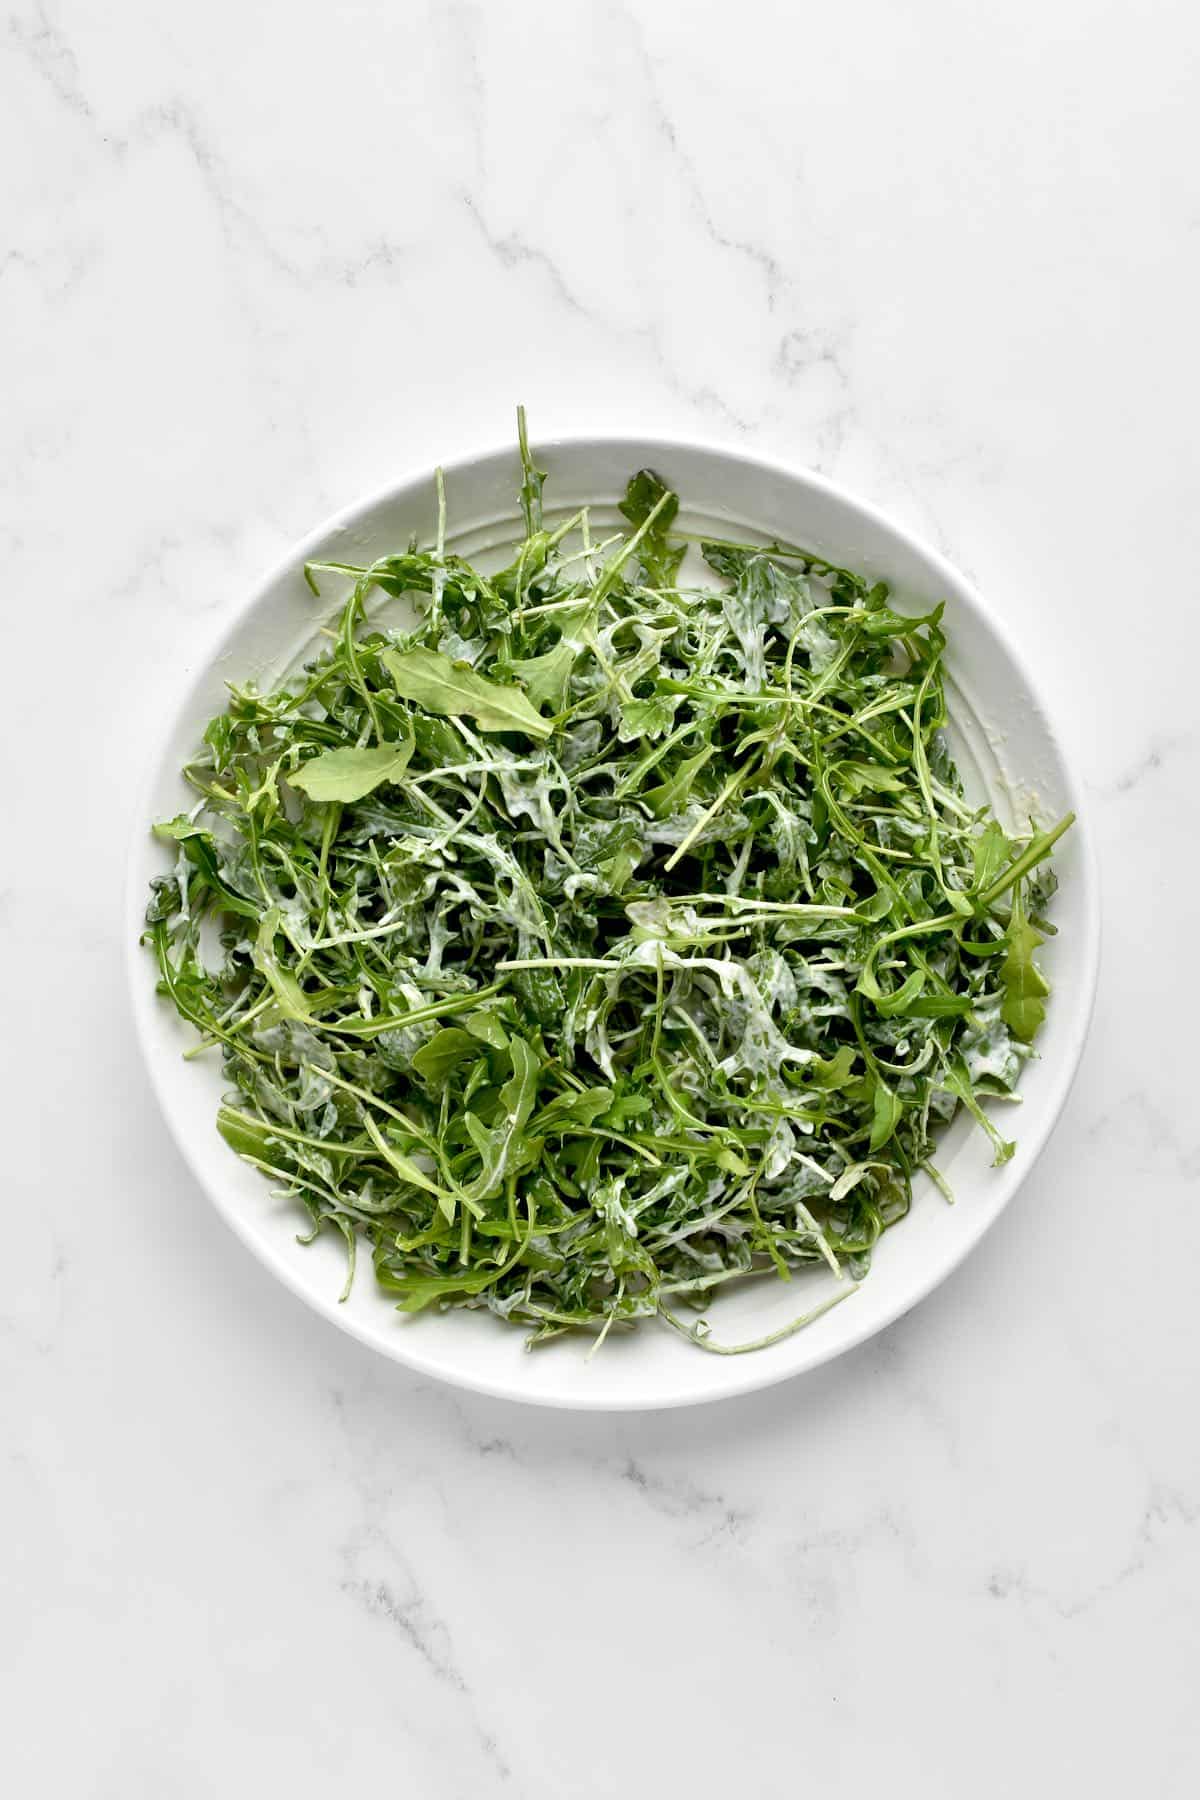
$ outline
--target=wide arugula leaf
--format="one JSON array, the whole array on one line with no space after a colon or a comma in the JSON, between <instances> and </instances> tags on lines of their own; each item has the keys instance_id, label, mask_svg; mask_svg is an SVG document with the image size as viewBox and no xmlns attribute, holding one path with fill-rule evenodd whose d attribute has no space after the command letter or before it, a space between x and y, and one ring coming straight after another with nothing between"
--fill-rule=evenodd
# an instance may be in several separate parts
<instances>
[{"instance_id":1,"label":"wide arugula leaf","mask_svg":"<svg viewBox=\"0 0 1200 1800\"><path fill-rule=\"evenodd\" d=\"M414 741L410 738L399 742L383 743L373 747L345 747L326 751L307 761L288 777L290 783L318 802L353 803L364 798L382 784L399 781L412 756Z\"/></svg>"},{"instance_id":2,"label":"wide arugula leaf","mask_svg":"<svg viewBox=\"0 0 1200 1800\"><path fill-rule=\"evenodd\" d=\"M428 712L447 717L468 716L485 732L517 731L539 739L552 735L552 724L537 713L523 689L491 681L442 653L419 647L403 652L387 648L379 655L397 694Z\"/></svg>"}]
</instances>

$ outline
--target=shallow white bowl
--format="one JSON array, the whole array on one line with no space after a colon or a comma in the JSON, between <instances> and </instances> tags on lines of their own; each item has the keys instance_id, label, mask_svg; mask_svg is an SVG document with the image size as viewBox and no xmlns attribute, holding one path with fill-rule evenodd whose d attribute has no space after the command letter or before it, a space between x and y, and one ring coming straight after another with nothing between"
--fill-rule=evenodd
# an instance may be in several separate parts
<instances>
[{"instance_id":1,"label":"shallow white bowl","mask_svg":"<svg viewBox=\"0 0 1200 1800\"><path fill-rule=\"evenodd\" d=\"M546 506L557 515L591 503L597 521L617 520L615 505L631 472L649 464L681 495L681 526L728 537L774 537L814 548L834 560L890 582L902 609L920 611L945 600L953 735L964 780L1003 814L1033 810L1046 822L1073 808L1079 821L1059 847L1056 863L1062 886L1053 912L1060 931L1044 955L1054 990L1037 1060L1023 1072L1020 1109L1004 1119L1018 1154L1004 1169L992 1170L983 1134L959 1118L943 1139L938 1158L958 1198L952 1207L922 1180L910 1215L878 1245L870 1274L851 1298L798 1334L766 1350L736 1357L710 1355L651 1320L586 1361L587 1341L558 1340L526 1354L523 1332L481 1312L405 1317L374 1286L368 1258L343 1306L344 1246L331 1232L306 1248L295 1243L299 1209L274 1197L261 1175L235 1158L214 1128L223 1081L216 1056L183 1063L190 1032L155 992L151 960L137 945L148 883L169 861L147 829L138 829L132 849L128 897L130 975L135 1019L154 1087L174 1137L202 1187L240 1238L278 1278L326 1318L387 1356L455 1384L511 1399L573 1408L626 1409L682 1405L743 1393L815 1367L881 1330L923 1298L960 1263L1007 1204L1052 1130L1078 1063L1091 1010L1098 960L1098 892L1080 789L1024 660L979 597L945 560L870 508L817 476L725 449L656 438L567 439L537 446L537 459L548 471ZM335 588L314 599L301 574L306 559L365 563L418 537L431 542L436 518L433 478L427 473L385 490L318 529L261 583L189 685L155 754L141 819L170 817L191 799L178 774L211 715L223 708L225 679L276 678L298 661L336 605ZM519 464L513 447L451 465L445 471L453 547L483 560L517 536ZM736 1342L771 1332L828 1291L832 1277L814 1271L786 1284L768 1277L720 1300L709 1313L717 1339Z\"/></svg>"}]
</instances>

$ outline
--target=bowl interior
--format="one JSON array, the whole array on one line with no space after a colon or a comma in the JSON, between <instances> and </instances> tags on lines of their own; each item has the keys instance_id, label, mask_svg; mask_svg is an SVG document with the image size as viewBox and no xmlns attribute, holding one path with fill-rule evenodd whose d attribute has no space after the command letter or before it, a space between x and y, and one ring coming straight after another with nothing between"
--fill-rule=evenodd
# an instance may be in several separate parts
<instances>
[{"instance_id":1,"label":"bowl interior","mask_svg":"<svg viewBox=\"0 0 1200 1800\"><path fill-rule=\"evenodd\" d=\"M558 1339L527 1355L522 1332L483 1312L403 1317L375 1287L366 1265L343 1305L344 1247L328 1233L306 1248L294 1241L303 1221L295 1204L273 1196L262 1176L236 1159L215 1131L215 1114L224 1086L216 1055L183 1063L189 1032L155 992L150 958L135 948L148 884L170 858L140 825L131 857L129 903L133 1004L151 1076L169 1125L194 1173L234 1230L262 1261L315 1309L385 1354L461 1385L527 1401L578 1407L639 1407L684 1404L756 1388L824 1361L886 1325L921 1298L958 1263L1007 1203L1049 1133L1076 1066L1090 1011L1097 955L1095 890L1083 818L1058 848L1057 935L1043 956L1054 990L1038 1052L1022 1076L1020 1107L1003 1121L1019 1152L1004 1169L991 1169L984 1136L960 1117L942 1139L938 1161L957 1197L951 1207L925 1178L918 1183L911 1214L880 1241L869 1276L849 1300L778 1346L736 1358L708 1354L651 1322L624 1337L612 1333L599 1356L587 1360L587 1343ZM620 522L614 506L634 470L649 464L681 495L680 527L694 533L792 541L891 584L901 609L919 611L944 600L953 745L967 787L1006 818L1051 820L1079 802L1076 786L1035 688L1002 629L945 561L867 508L812 476L713 448L630 437L539 445L548 509L561 517L587 503L597 525ZM340 598L334 582L316 599L302 578L305 559L366 563L417 538L431 542L437 518L433 479L425 475L370 500L313 534L254 594L208 662L195 671L154 762L141 820L171 816L191 799L179 774L210 716L223 707L226 680L277 679L309 652ZM499 560L518 534L517 454L506 449L446 468L450 545L484 565ZM771 1277L726 1294L707 1314L718 1340L736 1342L770 1333L829 1293L833 1277L813 1270L785 1284Z\"/></svg>"}]
</instances>

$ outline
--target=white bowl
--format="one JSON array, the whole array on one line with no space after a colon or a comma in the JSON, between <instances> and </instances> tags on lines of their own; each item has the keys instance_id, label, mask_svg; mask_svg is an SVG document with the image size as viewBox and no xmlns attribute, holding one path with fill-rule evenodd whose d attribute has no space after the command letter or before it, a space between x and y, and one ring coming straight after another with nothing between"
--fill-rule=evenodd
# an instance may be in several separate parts
<instances>
[{"instance_id":1,"label":"white bowl","mask_svg":"<svg viewBox=\"0 0 1200 1800\"><path fill-rule=\"evenodd\" d=\"M1046 822L1073 808L1079 817L1055 856L1062 887L1053 909L1059 932L1044 956L1054 989L1037 1059L1023 1071L1020 1109L1004 1121L1019 1146L1012 1163L993 1170L983 1134L959 1118L942 1141L938 1158L957 1196L952 1207L923 1179L910 1214L877 1247L869 1275L848 1301L772 1348L732 1358L709 1354L652 1321L610 1341L589 1362L587 1341L558 1340L527 1354L522 1331L480 1311L404 1317L376 1287L366 1258L348 1302L339 1305L345 1249L331 1232L306 1248L296 1244L299 1209L272 1196L266 1180L234 1156L215 1130L215 1114L224 1085L217 1056L182 1062L191 1035L166 1000L156 997L151 959L137 946L148 883L168 862L147 826L188 803L178 769L196 749L206 720L224 706L224 680L278 677L295 663L335 607L336 592L315 600L301 575L305 559L364 563L435 531L434 485L429 474L395 485L322 526L260 584L185 691L156 754L131 857L128 897L129 976L138 1031L158 1099L186 1160L219 1211L257 1257L312 1308L385 1355L460 1386L516 1400L575 1408L628 1409L682 1405L748 1392L817 1366L878 1332L922 1299L960 1263L1007 1204L1052 1130L1078 1063L1091 1010L1098 962L1097 888L1082 793L1024 661L980 598L943 558L864 504L817 476L725 449L657 438L589 438L537 444L549 510L563 513L589 502L604 523L632 471L651 465L681 495L681 526L728 537L774 537L812 547L837 562L889 581L902 608L920 611L945 600L953 733L963 778L1003 813L1034 808ZM519 463L513 446L446 467L452 546L482 560L517 536ZM720 1300L710 1312L716 1338L735 1342L764 1335L822 1295L833 1277L813 1272L786 1284L768 1277Z\"/></svg>"}]
</instances>

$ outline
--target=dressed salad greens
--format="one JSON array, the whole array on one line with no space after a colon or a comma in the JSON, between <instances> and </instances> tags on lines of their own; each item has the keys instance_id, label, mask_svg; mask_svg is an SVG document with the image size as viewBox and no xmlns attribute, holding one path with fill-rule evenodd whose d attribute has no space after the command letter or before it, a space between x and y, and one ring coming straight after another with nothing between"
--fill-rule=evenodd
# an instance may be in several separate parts
<instances>
[{"instance_id":1,"label":"dressed salad greens","mask_svg":"<svg viewBox=\"0 0 1200 1800\"><path fill-rule=\"evenodd\" d=\"M489 576L448 549L441 478L438 538L371 563L310 566L309 585L349 588L335 625L300 676L268 691L235 684L186 773L196 805L154 829L176 852L174 871L154 883L146 920L162 991L222 1060L231 1090L216 1122L230 1146L349 1246L370 1245L376 1278L403 1311L484 1306L541 1341L568 1331L604 1335L653 1316L712 1351L757 1347L718 1345L700 1314L726 1283L825 1263L837 1282L768 1344L855 1290L882 1232L906 1214L918 1170L945 1186L931 1159L939 1130L961 1106L989 1133L997 1164L1014 1153L982 1103L1009 1097L1043 1018L1047 985L1035 962L1054 880L1046 858L1071 819L1017 838L965 797L947 745L941 607L917 618L893 609L887 587L797 547L703 540L704 579L685 579L677 497L650 469L634 473L620 507L622 529L598 533L586 511L552 524L520 416L522 535L506 568ZM384 628L377 608L407 599L411 629Z\"/></svg>"}]
</instances>

